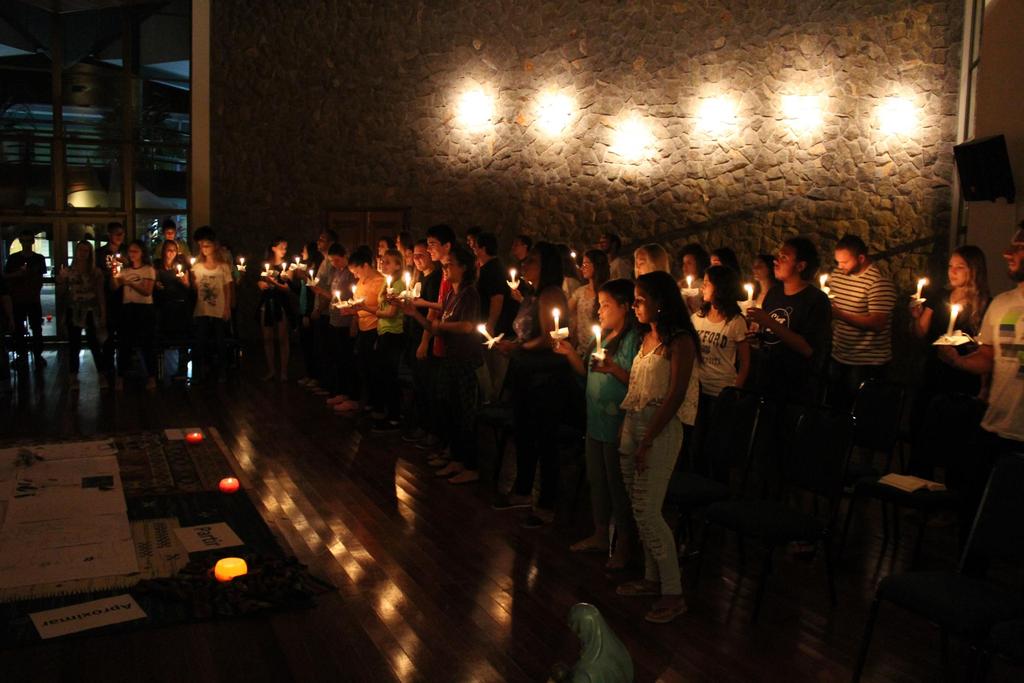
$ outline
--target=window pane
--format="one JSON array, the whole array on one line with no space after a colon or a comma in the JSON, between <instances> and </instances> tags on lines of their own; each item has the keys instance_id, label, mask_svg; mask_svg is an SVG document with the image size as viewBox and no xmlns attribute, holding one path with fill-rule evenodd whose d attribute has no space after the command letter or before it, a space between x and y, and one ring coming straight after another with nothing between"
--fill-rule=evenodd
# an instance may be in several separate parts
<instances>
[{"instance_id":1,"label":"window pane","mask_svg":"<svg viewBox=\"0 0 1024 683\"><path fill-rule=\"evenodd\" d=\"M68 136L78 138L92 138L119 139L123 138L124 110L123 79L102 75L103 69L96 67L79 67L76 72L65 72L62 85L64 128Z\"/></svg>"},{"instance_id":2,"label":"window pane","mask_svg":"<svg viewBox=\"0 0 1024 683\"><path fill-rule=\"evenodd\" d=\"M186 82L183 88L181 82L155 81L143 81L142 86L142 108L139 129L139 136L143 141L157 143L188 144L190 136L190 97Z\"/></svg>"},{"instance_id":3,"label":"window pane","mask_svg":"<svg viewBox=\"0 0 1024 683\"><path fill-rule=\"evenodd\" d=\"M27 132L17 137L0 137L0 208L19 208L28 207L53 208L52 181L52 146L47 138L37 138Z\"/></svg>"},{"instance_id":4,"label":"window pane","mask_svg":"<svg viewBox=\"0 0 1024 683\"><path fill-rule=\"evenodd\" d=\"M187 208L187 165L188 151L186 146L164 146L141 143L137 146L135 192L135 200L137 208L166 209L174 209L181 211Z\"/></svg>"},{"instance_id":5,"label":"window pane","mask_svg":"<svg viewBox=\"0 0 1024 683\"><path fill-rule=\"evenodd\" d=\"M70 206L77 208L121 208L122 186L119 145L111 145L75 142L69 142L66 146L67 161L66 168L66 180L67 202Z\"/></svg>"}]
</instances>

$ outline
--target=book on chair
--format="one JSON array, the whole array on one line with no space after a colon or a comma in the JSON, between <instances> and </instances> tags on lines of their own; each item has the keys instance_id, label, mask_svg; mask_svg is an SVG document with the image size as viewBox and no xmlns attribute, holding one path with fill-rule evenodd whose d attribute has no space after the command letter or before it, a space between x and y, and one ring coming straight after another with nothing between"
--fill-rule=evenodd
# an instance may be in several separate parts
<instances>
[{"instance_id":1,"label":"book on chair","mask_svg":"<svg viewBox=\"0 0 1024 683\"><path fill-rule=\"evenodd\" d=\"M909 475L903 475L894 473L890 473L880 478L879 483L884 484L908 493L914 493L921 490L934 491L943 491L947 489L944 484Z\"/></svg>"}]
</instances>

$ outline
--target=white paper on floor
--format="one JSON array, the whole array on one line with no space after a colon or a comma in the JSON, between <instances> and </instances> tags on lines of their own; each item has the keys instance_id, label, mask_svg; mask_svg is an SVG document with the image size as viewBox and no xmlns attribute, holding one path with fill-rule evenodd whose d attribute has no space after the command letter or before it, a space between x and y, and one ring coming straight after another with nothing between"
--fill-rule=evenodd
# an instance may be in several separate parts
<instances>
[{"instance_id":1,"label":"white paper on floor","mask_svg":"<svg viewBox=\"0 0 1024 683\"><path fill-rule=\"evenodd\" d=\"M116 456L94 455L90 457L36 460L16 467L12 476L1 484L0 498L6 507L0 521L0 589L47 583L135 573L138 568Z\"/></svg>"},{"instance_id":2,"label":"white paper on floor","mask_svg":"<svg viewBox=\"0 0 1024 683\"><path fill-rule=\"evenodd\" d=\"M29 614L42 639L47 639L113 624L145 618L147 615L130 595L117 596Z\"/></svg>"},{"instance_id":3,"label":"white paper on floor","mask_svg":"<svg viewBox=\"0 0 1024 683\"><path fill-rule=\"evenodd\" d=\"M215 523L215 524L176 528L174 532L185 547L188 552L198 552L206 550L244 545L242 541L226 523Z\"/></svg>"}]
</instances>

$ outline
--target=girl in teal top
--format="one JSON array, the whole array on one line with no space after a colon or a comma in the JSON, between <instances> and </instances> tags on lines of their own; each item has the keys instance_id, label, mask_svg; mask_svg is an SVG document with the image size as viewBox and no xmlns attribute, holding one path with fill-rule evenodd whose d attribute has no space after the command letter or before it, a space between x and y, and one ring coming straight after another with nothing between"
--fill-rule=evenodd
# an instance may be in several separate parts
<instances>
[{"instance_id":1,"label":"girl in teal top","mask_svg":"<svg viewBox=\"0 0 1024 683\"><path fill-rule=\"evenodd\" d=\"M598 291L598 316L604 360L592 357L596 349L593 342L586 353L587 366L567 340L558 341L555 351L565 357L578 375L586 377L587 425L586 448L586 466L590 489L594 526L594 534L570 546L573 552L599 552L608 554L610 522L614 522L615 530L614 550L606 566L612 570L622 570L628 561L632 546L629 500L623 482L618 453L619 434L624 412L619 407L627 392L630 371L641 342L632 308L634 297L634 285L630 280L619 279L606 282Z\"/></svg>"}]
</instances>

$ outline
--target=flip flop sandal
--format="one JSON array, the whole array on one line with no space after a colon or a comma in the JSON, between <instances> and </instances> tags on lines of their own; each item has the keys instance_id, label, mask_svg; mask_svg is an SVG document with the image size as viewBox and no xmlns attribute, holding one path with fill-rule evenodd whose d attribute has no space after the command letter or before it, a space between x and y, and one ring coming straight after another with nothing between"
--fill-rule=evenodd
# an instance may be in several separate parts
<instances>
[{"instance_id":1,"label":"flip flop sandal","mask_svg":"<svg viewBox=\"0 0 1024 683\"><path fill-rule=\"evenodd\" d=\"M645 615L645 620L651 623L664 624L671 622L688 611L688 607L684 602L672 608L661 608L653 609Z\"/></svg>"},{"instance_id":2,"label":"flip flop sandal","mask_svg":"<svg viewBox=\"0 0 1024 683\"><path fill-rule=\"evenodd\" d=\"M660 591L656 589L652 589L645 581L631 581L620 585L616 589L616 594L620 596L631 597L646 597L651 596L656 597L660 596Z\"/></svg>"}]
</instances>

